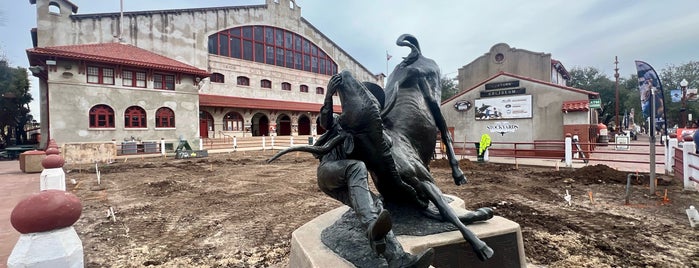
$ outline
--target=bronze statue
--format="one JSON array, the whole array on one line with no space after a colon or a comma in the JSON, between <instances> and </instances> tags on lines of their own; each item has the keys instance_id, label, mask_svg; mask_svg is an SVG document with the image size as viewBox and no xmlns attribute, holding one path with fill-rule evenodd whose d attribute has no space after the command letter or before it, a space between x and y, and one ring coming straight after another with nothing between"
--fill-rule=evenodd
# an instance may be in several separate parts
<instances>
[{"instance_id":1,"label":"bronze statue","mask_svg":"<svg viewBox=\"0 0 699 268\"><path fill-rule=\"evenodd\" d=\"M385 202L400 204L414 207L425 215L452 223L471 245L479 259L485 260L493 256L493 250L464 226L476 220L485 220L492 217L492 210L482 209L477 213L457 216L444 200L429 171L428 165L434 152L438 130L445 145L455 184L460 185L466 182L453 150L452 141L439 107L439 100L441 93L439 68L434 61L422 56L417 39L406 33L398 38L397 45L409 47L412 51L394 70L388 78L385 90L375 84L367 82L360 83L347 70L335 75L329 81L325 104L321 110L319 121L321 125L330 131L322 136L314 146L291 147L270 158L269 163L287 152L298 151L311 152L322 159L318 173L320 186L321 174L328 174L326 169L333 169L332 174L347 173L347 165L332 164L324 167L323 158L333 154L333 148L341 148L343 159L349 160L352 164L363 163L358 170L368 170L378 191ZM377 223L381 223L378 234L383 234L386 225L390 231L390 220L382 220L383 212L376 198L359 200L365 204L354 204L350 195L349 205L354 209L360 219L364 217L363 222L376 223L367 225L371 245L375 248L378 241L372 235ZM332 97L337 91L344 111L338 116L333 116ZM419 255L418 260L431 256L433 252L429 250ZM438 210L438 214L426 208L431 201ZM369 209L372 213L361 212L368 203L374 204ZM385 236L387 243L391 243L392 234L389 230ZM355 184L348 183L350 191ZM362 184L358 188L369 190Z\"/></svg>"}]
</instances>

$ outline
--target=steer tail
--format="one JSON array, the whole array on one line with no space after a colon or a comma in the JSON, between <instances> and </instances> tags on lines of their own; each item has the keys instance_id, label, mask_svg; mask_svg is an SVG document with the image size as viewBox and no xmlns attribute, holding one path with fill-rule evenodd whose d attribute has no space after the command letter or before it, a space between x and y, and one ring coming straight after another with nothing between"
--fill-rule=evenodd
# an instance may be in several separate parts
<instances>
[{"instance_id":1,"label":"steer tail","mask_svg":"<svg viewBox=\"0 0 699 268\"><path fill-rule=\"evenodd\" d=\"M311 145L298 146L290 147L279 152L265 162L270 163L283 155L288 153L298 151L311 153L315 155L323 155L327 153L334 147L338 144L344 141L347 136L343 135L339 135L334 137L321 146Z\"/></svg>"},{"instance_id":2,"label":"steer tail","mask_svg":"<svg viewBox=\"0 0 699 268\"><path fill-rule=\"evenodd\" d=\"M421 54L420 47L416 37L412 35L408 34L403 34L397 39L396 44L399 46L405 46L411 48L411 52L408 56L404 58L404 62L400 64L408 65L412 63L418 59Z\"/></svg>"}]
</instances>

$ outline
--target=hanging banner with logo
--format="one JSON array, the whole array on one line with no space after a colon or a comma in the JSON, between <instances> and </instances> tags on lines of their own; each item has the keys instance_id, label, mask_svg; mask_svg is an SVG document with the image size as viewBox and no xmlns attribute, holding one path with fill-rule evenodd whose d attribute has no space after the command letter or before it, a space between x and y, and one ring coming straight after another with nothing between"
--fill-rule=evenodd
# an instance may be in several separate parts
<instances>
[{"instance_id":1,"label":"hanging banner with logo","mask_svg":"<svg viewBox=\"0 0 699 268\"><path fill-rule=\"evenodd\" d=\"M474 104L475 114L476 120L510 119L521 118L532 118L532 95L519 95L515 96L502 97L475 99Z\"/></svg>"},{"instance_id":2,"label":"hanging banner with logo","mask_svg":"<svg viewBox=\"0 0 699 268\"><path fill-rule=\"evenodd\" d=\"M651 108L651 99L653 95L652 93L655 92L654 96L655 108L655 121L656 123L655 128L658 130L663 130L667 133L666 119L664 105L664 95L661 81L656 71L648 64L642 61L635 61L637 71L643 118L647 121L650 117L652 113Z\"/></svg>"}]
</instances>

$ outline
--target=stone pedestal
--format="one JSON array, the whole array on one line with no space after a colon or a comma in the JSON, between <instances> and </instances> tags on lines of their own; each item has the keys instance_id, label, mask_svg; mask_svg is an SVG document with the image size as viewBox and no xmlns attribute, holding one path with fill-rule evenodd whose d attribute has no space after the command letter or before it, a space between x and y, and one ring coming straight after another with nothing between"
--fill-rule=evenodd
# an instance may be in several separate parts
<instances>
[{"instance_id":1,"label":"stone pedestal","mask_svg":"<svg viewBox=\"0 0 699 268\"><path fill-rule=\"evenodd\" d=\"M40 179L40 191L51 189L63 190L64 191L66 190L65 177L65 173L62 168L46 168L41 172Z\"/></svg>"},{"instance_id":2,"label":"stone pedestal","mask_svg":"<svg viewBox=\"0 0 699 268\"><path fill-rule=\"evenodd\" d=\"M42 232L23 234L20 237L7 261L7 268L34 267L55 267L78 268L84 267L82 243L73 227L72 226L47 232Z\"/></svg>"},{"instance_id":3,"label":"stone pedestal","mask_svg":"<svg viewBox=\"0 0 699 268\"><path fill-rule=\"evenodd\" d=\"M19 159L20 166L20 170L25 173L35 173L42 172L43 168L42 164L42 160L46 157L45 151L31 150L33 151L28 151L20 154Z\"/></svg>"},{"instance_id":4,"label":"stone pedestal","mask_svg":"<svg viewBox=\"0 0 699 268\"><path fill-rule=\"evenodd\" d=\"M492 258L484 262L479 260L473 252L469 244L465 242L460 232L456 231L451 231L422 236L416 236L398 235L397 237L405 251L415 254L431 246L435 251L435 256L433 264L436 267L526 267L526 263L521 230L519 224L501 217L496 216L487 221L472 224L467 227L493 249L495 254ZM355 267L352 263L342 258L322 243L321 238L321 231L331 226L350 209L346 206L342 206L326 213L310 221L296 230L292 233L291 250L289 267L331 267L336 268ZM450 204L458 214L466 213L463 200L450 196L448 197L454 199Z\"/></svg>"}]
</instances>

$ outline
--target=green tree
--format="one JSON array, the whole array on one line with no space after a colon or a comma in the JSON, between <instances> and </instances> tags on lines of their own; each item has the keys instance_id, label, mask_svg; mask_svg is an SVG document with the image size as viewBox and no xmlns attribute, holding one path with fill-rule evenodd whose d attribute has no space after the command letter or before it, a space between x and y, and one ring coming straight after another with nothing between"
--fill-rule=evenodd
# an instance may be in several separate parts
<instances>
[{"instance_id":1,"label":"green tree","mask_svg":"<svg viewBox=\"0 0 699 268\"><path fill-rule=\"evenodd\" d=\"M615 82L602 73L597 69L593 67L586 67L584 68L574 67L569 72L571 78L568 83L568 86L585 90L599 93L601 101L602 107L599 120L602 124L608 125L613 122L615 122L616 102L616 97ZM625 108L620 106L619 110L620 122ZM620 87L620 101L622 95Z\"/></svg>"},{"instance_id":2,"label":"green tree","mask_svg":"<svg viewBox=\"0 0 699 268\"><path fill-rule=\"evenodd\" d=\"M663 86L666 102L666 114L670 123L669 126L676 124L680 127L682 112L682 102L671 102L670 91L676 89L681 89L680 83L684 78L688 83L687 88L699 88L699 61L691 61L681 65L669 65L661 70L659 74ZM691 114L693 115L692 122L697 123L697 119L699 110L695 101L686 101L686 108L687 111L685 115Z\"/></svg>"},{"instance_id":3,"label":"green tree","mask_svg":"<svg viewBox=\"0 0 699 268\"><path fill-rule=\"evenodd\" d=\"M455 79L449 78L445 76L440 79L441 95L441 101L443 101L453 96L457 93L458 93L458 88L456 82L455 84Z\"/></svg>"},{"instance_id":4,"label":"green tree","mask_svg":"<svg viewBox=\"0 0 699 268\"><path fill-rule=\"evenodd\" d=\"M29 82L26 68L16 67L9 67L8 61L4 59L0 59L0 143L7 144L13 134L16 144L22 144L26 142L25 124L32 121L32 117L30 113L29 104L32 100L32 96L29 92Z\"/></svg>"}]
</instances>

